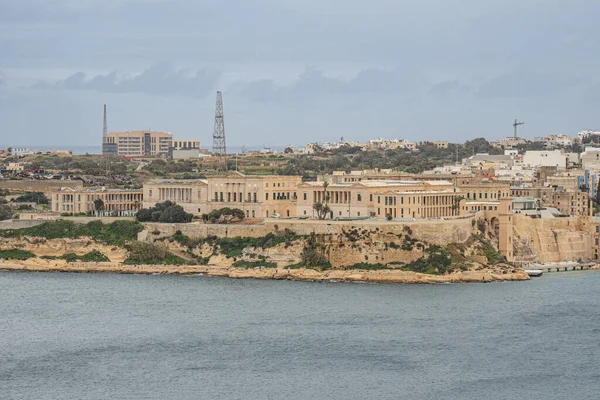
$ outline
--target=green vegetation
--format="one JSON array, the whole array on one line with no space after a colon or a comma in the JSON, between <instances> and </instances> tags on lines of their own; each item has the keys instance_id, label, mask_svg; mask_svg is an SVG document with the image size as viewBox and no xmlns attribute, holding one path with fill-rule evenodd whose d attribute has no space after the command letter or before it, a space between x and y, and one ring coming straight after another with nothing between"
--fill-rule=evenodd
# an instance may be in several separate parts
<instances>
[{"instance_id":1,"label":"green vegetation","mask_svg":"<svg viewBox=\"0 0 600 400\"><path fill-rule=\"evenodd\" d=\"M331 268L331 264L325 255L325 246L317 241L316 236L313 232L306 241L306 243L301 254L301 264L305 267L317 267L323 270Z\"/></svg>"},{"instance_id":2,"label":"green vegetation","mask_svg":"<svg viewBox=\"0 0 600 400\"><path fill-rule=\"evenodd\" d=\"M450 143L447 149L438 149L433 143L423 142L418 147L418 152L407 149L359 151L356 147L344 146L329 152L318 151L313 155L297 155L290 159L288 163L279 168L278 173L284 175L301 175L306 180L316 180L317 174L330 173L335 170L356 170L380 168L387 169L394 169L411 173L419 173L450 162L454 162L457 152L460 159L469 157L476 153L502 154L503 150L492 147L485 138L477 138L461 144Z\"/></svg>"},{"instance_id":3,"label":"green vegetation","mask_svg":"<svg viewBox=\"0 0 600 400\"><path fill-rule=\"evenodd\" d=\"M30 258L34 258L37 256L36 255L28 251L19 249L12 249L10 250L4 250L0 251L0 259L5 259L5 260L9 259L16 260L26 260Z\"/></svg>"},{"instance_id":4,"label":"green vegetation","mask_svg":"<svg viewBox=\"0 0 600 400\"><path fill-rule=\"evenodd\" d=\"M3 204L1 204L0 207L0 220L4 220L11 219L12 217L12 212L10 206Z\"/></svg>"},{"instance_id":5,"label":"green vegetation","mask_svg":"<svg viewBox=\"0 0 600 400\"><path fill-rule=\"evenodd\" d=\"M47 239L70 238L89 237L102 242L113 245L123 245L129 241L137 240L137 234L143 230L143 226L139 223L134 221L116 221L109 224L105 224L100 221L93 221L86 224L81 224L66 220L58 220L54 221L50 221L34 227L12 230L0 230L0 237L21 237L25 236L42 237Z\"/></svg>"},{"instance_id":6,"label":"green vegetation","mask_svg":"<svg viewBox=\"0 0 600 400\"><path fill-rule=\"evenodd\" d=\"M495 248L480 235L474 235L473 237L481 243L485 257L487 258L490 265L495 265L499 263L506 262L505 257L495 250Z\"/></svg>"},{"instance_id":7,"label":"green vegetation","mask_svg":"<svg viewBox=\"0 0 600 400\"><path fill-rule=\"evenodd\" d=\"M49 204L49 199L45 196L43 192L29 192L14 199L15 202L28 202L40 204Z\"/></svg>"},{"instance_id":8,"label":"green vegetation","mask_svg":"<svg viewBox=\"0 0 600 400\"><path fill-rule=\"evenodd\" d=\"M94 249L93 251L80 256L74 253L67 253L62 256L56 258L65 260L68 262L75 262L79 261L84 262L107 262L111 260L100 252Z\"/></svg>"},{"instance_id":9,"label":"green vegetation","mask_svg":"<svg viewBox=\"0 0 600 400\"><path fill-rule=\"evenodd\" d=\"M432 245L424 249L424 255L418 259L406 265L402 270L431 274L443 274L450 271L452 262L451 257L448 251L440 246Z\"/></svg>"},{"instance_id":10,"label":"green vegetation","mask_svg":"<svg viewBox=\"0 0 600 400\"><path fill-rule=\"evenodd\" d=\"M343 267L342 269L347 270L379 270L394 269L386 265L378 263L373 264L361 262L362 263L357 263L352 265Z\"/></svg>"},{"instance_id":11,"label":"green vegetation","mask_svg":"<svg viewBox=\"0 0 600 400\"><path fill-rule=\"evenodd\" d=\"M234 267L243 268L257 268L261 267L268 268L276 268L277 266L278 265L274 262L258 261L251 261L253 262L242 260L237 260L233 265Z\"/></svg>"},{"instance_id":12,"label":"green vegetation","mask_svg":"<svg viewBox=\"0 0 600 400\"><path fill-rule=\"evenodd\" d=\"M131 242L125 246L129 252L129 257L124 262L124 264L131 265L138 264L161 265L185 265L187 261L167 251L166 246L156 245L152 243L144 242Z\"/></svg>"},{"instance_id":13,"label":"green vegetation","mask_svg":"<svg viewBox=\"0 0 600 400\"><path fill-rule=\"evenodd\" d=\"M245 216L243 210L236 208L232 208L226 207L218 210L214 210L207 214L202 214L201 218L203 221L213 223L226 223L244 220Z\"/></svg>"},{"instance_id":14,"label":"green vegetation","mask_svg":"<svg viewBox=\"0 0 600 400\"><path fill-rule=\"evenodd\" d=\"M287 246L291 245L293 241L303 238L292 231L287 229L279 234L270 233L265 236L256 238L248 237L220 238L213 236L201 239L192 239L178 231L171 237L177 242L187 247L191 250L206 243L210 245L214 248L219 247L221 253L227 257L241 257L245 248L249 247L260 248L264 249L274 247L283 243Z\"/></svg>"},{"instance_id":15,"label":"green vegetation","mask_svg":"<svg viewBox=\"0 0 600 400\"><path fill-rule=\"evenodd\" d=\"M139 210L136 216L137 220L141 222L150 222L173 223L187 223L192 221L194 215L184 211L183 207L170 201L167 201L162 203L157 203L153 208Z\"/></svg>"}]
</instances>

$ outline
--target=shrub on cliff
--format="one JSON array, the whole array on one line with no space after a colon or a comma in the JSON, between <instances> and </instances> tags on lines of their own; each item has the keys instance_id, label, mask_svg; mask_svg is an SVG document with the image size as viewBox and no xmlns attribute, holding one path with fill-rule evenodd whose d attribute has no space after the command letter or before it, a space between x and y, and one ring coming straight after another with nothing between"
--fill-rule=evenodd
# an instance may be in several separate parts
<instances>
[{"instance_id":1,"label":"shrub on cliff","mask_svg":"<svg viewBox=\"0 0 600 400\"><path fill-rule=\"evenodd\" d=\"M123 262L126 264L148 264L152 265L156 264L171 265L182 265L186 263L183 259L168 252L168 249L164 246L146 242L131 242L126 247L129 252L129 257Z\"/></svg>"},{"instance_id":2,"label":"shrub on cliff","mask_svg":"<svg viewBox=\"0 0 600 400\"><path fill-rule=\"evenodd\" d=\"M0 259L4 259L6 260L10 259L17 260L26 260L30 258L34 258L37 256L36 255L28 251L19 249L13 249L11 250L4 250L0 251Z\"/></svg>"},{"instance_id":3,"label":"shrub on cliff","mask_svg":"<svg viewBox=\"0 0 600 400\"><path fill-rule=\"evenodd\" d=\"M450 253L445 249L438 246L432 245L424 250L424 255L418 259L408 264L402 268L404 270L422 273L435 274L443 274L450 271L450 267L452 262Z\"/></svg>"},{"instance_id":4,"label":"shrub on cliff","mask_svg":"<svg viewBox=\"0 0 600 400\"><path fill-rule=\"evenodd\" d=\"M58 220L54 221L49 221L37 226L28 228L11 230L0 230L0 237L20 237L24 236L41 237L48 239L90 237L108 244L119 245L124 245L126 242L138 239L136 235L144 229L140 223L133 221L115 221L110 224L105 224L100 221L93 221L86 224L76 223L72 221L64 220Z\"/></svg>"},{"instance_id":5,"label":"shrub on cliff","mask_svg":"<svg viewBox=\"0 0 600 400\"><path fill-rule=\"evenodd\" d=\"M316 236L313 232L306 241L306 242L301 254L301 260L302 260L300 264L306 267L319 267L322 269L326 269L331 268L331 264L324 254L324 246L317 242Z\"/></svg>"},{"instance_id":6,"label":"shrub on cliff","mask_svg":"<svg viewBox=\"0 0 600 400\"><path fill-rule=\"evenodd\" d=\"M287 229L277 234L271 233L261 237L245 237L219 238L215 236L210 236L204 239L192 239L178 231L172 236L175 241L192 249L199 245L206 243L210 245L219 247L221 253L227 257L241 257L245 248L250 247L266 249L266 248L272 248L284 242L288 248L294 241L304 238L291 230Z\"/></svg>"},{"instance_id":7,"label":"shrub on cliff","mask_svg":"<svg viewBox=\"0 0 600 400\"><path fill-rule=\"evenodd\" d=\"M238 260L232 265L235 267L248 269L249 268L258 268L262 267L267 268L276 268L277 266L278 265L274 262L260 261L252 261Z\"/></svg>"}]
</instances>

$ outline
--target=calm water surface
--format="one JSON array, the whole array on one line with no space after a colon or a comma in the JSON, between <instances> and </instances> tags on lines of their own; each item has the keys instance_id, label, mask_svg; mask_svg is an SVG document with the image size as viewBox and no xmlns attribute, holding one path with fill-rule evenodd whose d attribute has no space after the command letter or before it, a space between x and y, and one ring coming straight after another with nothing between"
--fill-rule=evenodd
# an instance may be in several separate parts
<instances>
[{"instance_id":1,"label":"calm water surface","mask_svg":"<svg viewBox=\"0 0 600 400\"><path fill-rule=\"evenodd\" d=\"M0 273L0 399L447 399L600 399L600 272L554 273L531 282L410 286L406 285L337 284L220 279L195 276L135 276L102 274Z\"/></svg>"}]
</instances>

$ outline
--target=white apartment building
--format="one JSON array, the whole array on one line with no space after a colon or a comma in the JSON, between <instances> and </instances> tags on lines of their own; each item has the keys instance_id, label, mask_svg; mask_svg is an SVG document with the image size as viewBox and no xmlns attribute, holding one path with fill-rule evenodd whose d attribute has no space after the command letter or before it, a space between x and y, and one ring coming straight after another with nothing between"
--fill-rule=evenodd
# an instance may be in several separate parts
<instances>
[{"instance_id":1,"label":"white apartment building","mask_svg":"<svg viewBox=\"0 0 600 400\"><path fill-rule=\"evenodd\" d=\"M549 150L547 151L526 151L523 157L523 166L533 167L550 166L556 167L560 169L567 169L567 156L559 150Z\"/></svg>"}]
</instances>

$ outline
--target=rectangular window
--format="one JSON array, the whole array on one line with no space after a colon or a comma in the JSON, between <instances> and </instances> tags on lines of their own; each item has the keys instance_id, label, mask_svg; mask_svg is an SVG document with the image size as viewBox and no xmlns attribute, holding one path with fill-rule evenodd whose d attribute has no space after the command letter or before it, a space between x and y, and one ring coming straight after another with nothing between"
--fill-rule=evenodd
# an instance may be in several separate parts
<instances>
[{"instance_id":1,"label":"rectangular window","mask_svg":"<svg viewBox=\"0 0 600 400\"><path fill-rule=\"evenodd\" d=\"M380 196L378 196L377 201L378 204L382 203L380 201Z\"/></svg>"},{"instance_id":2,"label":"rectangular window","mask_svg":"<svg viewBox=\"0 0 600 400\"><path fill-rule=\"evenodd\" d=\"M268 200L269 200L269 193L266 193L265 196L266 196L265 199Z\"/></svg>"},{"instance_id":3,"label":"rectangular window","mask_svg":"<svg viewBox=\"0 0 600 400\"><path fill-rule=\"evenodd\" d=\"M307 200L307 193L305 193L307 192L303 193L303 200Z\"/></svg>"}]
</instances>

